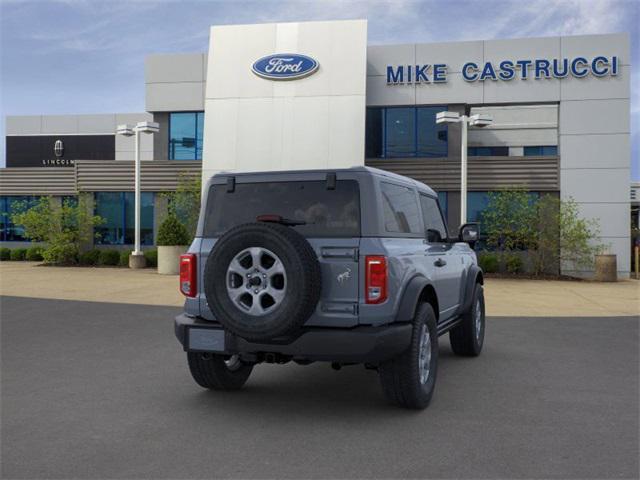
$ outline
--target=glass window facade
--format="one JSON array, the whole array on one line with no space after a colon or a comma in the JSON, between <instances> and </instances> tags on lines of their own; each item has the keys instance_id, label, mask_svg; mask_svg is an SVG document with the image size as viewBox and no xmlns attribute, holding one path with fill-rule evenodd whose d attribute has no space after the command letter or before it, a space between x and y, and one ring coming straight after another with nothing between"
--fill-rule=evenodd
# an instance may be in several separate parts
<instances>
[{"instance_id":1,"label":"glass window facade","mask_svg":"<svg viewBox=\"0 0 640 480\"><path fill-rule=\"evenodd\" d=\"M371 107L367 109L366 120L366 135L365 142L367 158L421 157L430 158L437 158L448 157L447 124L435 124L436 113L447 109L442 106L431 106L429 107Z\"/></svg>"},{"instance_id":2,"label":"glass window facade","mask_svg":"<svg viewBox=\"0 0 640 480\"><path fill-rule=\"evenodd\" d=\"M498 146L488 147L485 146L481 147L468 147L468 156L509 156L509 147L503 146Z\"/></svg>"},{"instance_id":3,"label":"glass window facade","mask_svg":"<svg viewBox=\"0 0 640 480\"><path fill-rule=\"evenodd\" d=\"M524 156L558 156L558 150L557 146L525 146L523 150L524 150Z\"/></svg>"},{"instance_id":4,"label":"glass window facade","mask_svg":"<svg viewBox=\"0 0 640 480\"><path fill-rule=\"evenodd\" d=\"M174 112L169 114L169 139L168 156L170 160L202 160L202 155L204 116L204 112Z\"/></svg>"},{"instance_id":5,"label":"glass window facade","mask_svg":"<svg viewBox=\"0 0 640 480\"><path fill-rule=\"evenodd\" d=\"M444 192L437 192L439 205L446 222L448 217L448 195L446 191L442 191Z\"/></svg>"},{"instance_id":6,"label":"glass window facade","mask_svg":"<svg viewBox=\"0 0 640 480\"><path fill-rule=\"evenodd\" d=\"M24 235L24 229L19 225L15 225L11 220L11 216L24 208L27 209L35 205L38 201L38 197L32 196L2 196L0 199L0 241L11 241L15 242L22 241L30 241Z\"/></svg>"},{"instance_id":7,"label":"glass window facade","mask_svg":"<svg viewBox=\"0 0 640 480\"><path fill-rule=\"evenodd\" d=\"M105 222L94 230L100 235L96 240L97 244L114 245L134 244L134 224L135 220L134 207L135 196L133 192L96 192L95 197L95 214L103 218ZM141 192L141 245L153 245L154 194L150 192Z\"/></svg>"},{"instance_id":8,"label":"glass window facade","mask_svg":"<svg viewBox=\"0 0 640 480\"><path fill-rule=\"evenodd\" d=\"M482 217L483 212L487 209L489 202L489 196L488 192L467 192L467 222L472 222L481 223Z\"/></svg>"},{"instance_id":9,"label":"glass window facade","mask_svg":"<svg viewBox=\"0 0 640 480\"><path fill-rule=\"evenodd\" d=\"M490 199L489 192L467 192L467 222L474 222L482 224L482 217L483 213L488 207ZM540 193L539 192L528 192L530 204L540 197Z\"/></svg>"}]
</instances>

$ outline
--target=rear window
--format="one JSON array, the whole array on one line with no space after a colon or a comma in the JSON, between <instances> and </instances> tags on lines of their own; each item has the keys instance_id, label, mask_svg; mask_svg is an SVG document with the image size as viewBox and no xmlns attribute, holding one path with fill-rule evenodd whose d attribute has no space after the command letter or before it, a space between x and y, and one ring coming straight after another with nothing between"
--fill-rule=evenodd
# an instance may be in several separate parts
<instances>
[{"instance_id":1,"label":"rear window","mask_svg":"<svg viewBox=\"0 0 640 480\"><path fill-rule=\"evenodd\" d=\"M306 222L306 224L290 227L307 237L354 237L360 235L360 207L358 182L354 180L337 180L335 190L327 189L326 181L274 182L264 183L236 183L234 192L227 192L227 185L216 185L211 187L208 198L204 229L204 236L209 237L218 237L234 226L245 223L254 222L259 215L278 215L287 219Z\"/></svg>"}]
</instances>

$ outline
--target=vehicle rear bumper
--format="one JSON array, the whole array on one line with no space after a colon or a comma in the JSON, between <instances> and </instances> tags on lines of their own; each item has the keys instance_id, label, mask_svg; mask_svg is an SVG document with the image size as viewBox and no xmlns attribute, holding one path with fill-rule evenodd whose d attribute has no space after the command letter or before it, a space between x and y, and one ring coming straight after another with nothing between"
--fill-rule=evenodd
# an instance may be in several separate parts
<instances>
[{"instance_id":1,"label":"vehicle rear bumper","mask_svg":"<svg viewBox=\"0 0 640 480\"><path fill-rule=\"evenodd\" d=\"M224 330L220 324L182 314L175 318L175 333L185 351L205 351L227 354L258 354L275 353L297 360L367 363L375 364L393 357L408 349L411 337L412 327L410 323L396 323L378 327L364 326L349 328L303 328L295 337L279 339L266 343L258 343L250 342L227 331L224 332L224 349L189 348L189 329L211 329L219 331Z\"/></svg>"}]
</instances>

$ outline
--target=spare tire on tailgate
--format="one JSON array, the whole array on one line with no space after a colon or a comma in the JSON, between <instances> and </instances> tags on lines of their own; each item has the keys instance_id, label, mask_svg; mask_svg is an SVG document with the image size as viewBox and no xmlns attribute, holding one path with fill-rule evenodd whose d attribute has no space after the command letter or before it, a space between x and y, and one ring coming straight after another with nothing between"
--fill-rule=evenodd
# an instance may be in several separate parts
<instances>
[{"instance_id":1,"label":"spare tire on tailgate","mask_svg":"<svg viewBox=\"0 0 640 480\"><path fill-rule=\"evenodd\" d=\"M249 223L234 227L220 237L209 255L204 272L203 285L208 304L215 317L225 328L241 337L251 341L265 341L292 333L306 322L315 310L321 291L321 274L319 262L313 249L307 240L292 228L274 223Z\"/></svg>"}]
</instances>

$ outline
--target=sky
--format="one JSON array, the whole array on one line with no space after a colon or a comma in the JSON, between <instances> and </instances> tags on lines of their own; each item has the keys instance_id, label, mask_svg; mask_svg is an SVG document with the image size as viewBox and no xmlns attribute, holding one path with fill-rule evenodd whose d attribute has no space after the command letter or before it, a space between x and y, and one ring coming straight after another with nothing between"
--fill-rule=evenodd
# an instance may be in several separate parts
<instances>
[{"instance_id":1,"label":"sky","mask_svg":"<svg viewBox=\"0 0 640 480\"><path fill-rule=\"evenodd\" d=\"M448 41L627 32L631 36L632 92L631 119L632 143L632 178L640 181L640 32L640 0L523 0L339 1L276 0L248 1L74 0L38 1L0 0L0 129L4 137L4 117L10 115L139 112L144 111L144 57L151 53L204 52L207 48L210 25L294 21L368 18L368 44L421 43ZM4 142L0 144L0 167L5 163Z\"/></svg>"}]
</instances>

